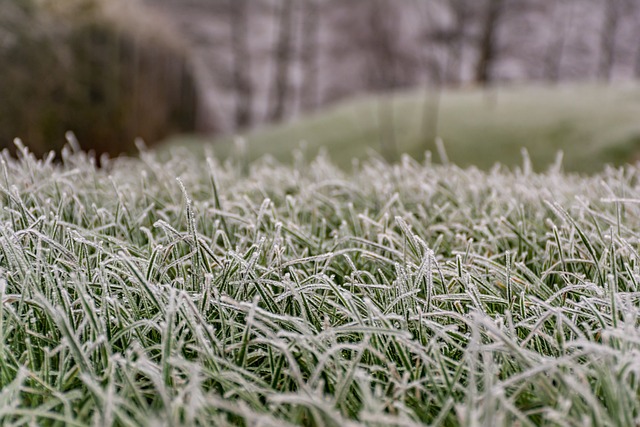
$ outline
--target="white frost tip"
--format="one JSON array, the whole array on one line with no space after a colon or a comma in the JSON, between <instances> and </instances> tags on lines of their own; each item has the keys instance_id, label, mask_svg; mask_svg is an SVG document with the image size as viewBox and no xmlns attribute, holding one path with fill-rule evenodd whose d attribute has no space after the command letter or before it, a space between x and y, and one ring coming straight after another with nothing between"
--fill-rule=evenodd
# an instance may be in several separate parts
<instances>
[{"instance_id":1,"label":"white frost tip","mask_svg":"<svg viewBox=\"0 0 640 427\"><path fill-rule=\"evenodd\" d=\"M65 138L74 153L81 151L81 148L79 143L75 135L72 131L67 131L65 134Z\"/></svg>"}]
</instances>

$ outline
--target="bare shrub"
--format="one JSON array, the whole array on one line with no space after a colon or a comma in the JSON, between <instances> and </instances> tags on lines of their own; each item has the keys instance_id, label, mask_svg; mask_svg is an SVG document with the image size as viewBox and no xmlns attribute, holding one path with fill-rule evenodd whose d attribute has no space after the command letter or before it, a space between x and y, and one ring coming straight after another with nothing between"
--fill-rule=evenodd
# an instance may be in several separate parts
<instances>
[{"instance_id":1,"label":"bare shrub","mask_svg":"<svg viewBox=\"0 0 640 427\"><path fill-rule=\"evenodd\" d=\"M63 2L41 2L36 5L30 0L0 4L0 62L5 65L0 70L0 92L4 95L0 106L0 147L11 147L13 137L20 137L38 154L59 149L64 142L64 133L69 130L75 132L85 148L101 153L117 154L130 151L135 138L141 137L151 144L172 132L193 130L196 100L194 82L184 49L175 35L164 25L151 25L144 17L146 12L135 2L88 0L75 0Z\"/></svg>"}]
</instances>

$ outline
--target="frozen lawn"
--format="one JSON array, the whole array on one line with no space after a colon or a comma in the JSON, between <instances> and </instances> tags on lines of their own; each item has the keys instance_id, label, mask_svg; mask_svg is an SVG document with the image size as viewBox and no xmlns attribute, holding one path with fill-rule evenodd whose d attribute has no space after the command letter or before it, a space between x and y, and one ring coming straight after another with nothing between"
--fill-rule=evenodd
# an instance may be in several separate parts
<instances>
[{"instance_id":1,"label":"frozen lawn","mask_svg":"<svg viewBox=\"0 0 640 427\"><path fill-rule=\"evenodd\" d=\"M608 170L589 178L553 171L535 175L526 164L513 171L495 167L491 172L404 161L391 166L373 158L347 174L322 157L309 162L297 156L292 167L261 161L245 168L175 149L165 163L152 152L94 168L83 154L66 153L62 166L25 156L17 161L4 156L0 166L0 419L1 425L101 425L394 426L431 425L520 426L632 426L640 423L640 355L639 304L640 170L634 167Z\"/></svg>"}]
</instances>

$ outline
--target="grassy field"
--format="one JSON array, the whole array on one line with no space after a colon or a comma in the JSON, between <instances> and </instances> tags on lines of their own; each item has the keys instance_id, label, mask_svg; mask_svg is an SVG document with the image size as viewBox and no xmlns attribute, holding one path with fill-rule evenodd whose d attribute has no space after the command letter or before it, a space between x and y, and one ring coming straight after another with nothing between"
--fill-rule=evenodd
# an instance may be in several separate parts
<instances>
[{"instance_id":1,"label":"grassy field","mask_svg":"<svg viewBox=\"0 0 640 427\"><path fill-rule=\"evenodd\" d=\"M619 164L640 158L640 84L624 84L608 86L592 84L574 84L561 86L524 86L502 87L488 90L470 89L447 90L440 95L432 92L416 91L346 103L294 122L245 135L249 157L254 159L269 153L282 160L289 160L292 150L304 140L312 156L321 147L325 147L333 161L343 167L350 167L352 157L365 157L369 149L380 152L389 160L397 160L400 153L407 153L422 161L426 150L436 153L435 136L441 136L449 160L461 166L476 165L487 170L497 162L509 165L520 164L522 147L529 150L534 168L541 171L553 164L559 151L564 152L564 165L568 171L591 172L601 170L606 163ZM229 140L216 141L216 153L225 157L231 150ZM202 140L183 137L170 142L199 146Z\"/></svg>"},{"instance_id":2,"label":"grassy field","mask_svg":"<svg viewBox=\"0 0 640 427\"><path fill-rule=\"evenodd\" d=\"M640 424L640 339L639 318L640 169L630 166L583 178L554 169L537 175L527 163L512 171L497 167L490 172L416 162L407 157L395 166L373 158L347 174L324 158L284 166L267 160L249 165L200 156L187 149L173 148L170 158L160 161L156 152L143 152L140 159L118 159L98 169L81 153L65 152L62 165L34 159L25 151L19 161L3 155L0 166L0 424L13 425L360 426L631 426Z\"/></svg>"}]
</instances>

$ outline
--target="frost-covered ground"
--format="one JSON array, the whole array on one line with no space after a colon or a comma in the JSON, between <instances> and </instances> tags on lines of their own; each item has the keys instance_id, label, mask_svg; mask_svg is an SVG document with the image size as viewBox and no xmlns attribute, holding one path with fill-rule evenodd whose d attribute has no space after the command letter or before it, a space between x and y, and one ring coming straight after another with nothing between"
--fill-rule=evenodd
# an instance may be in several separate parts
<instances>
[{"instance_id":1,"label":"frost-covered ground","mask_svg":"<svg viewBox=\"0 0 640 427\"><path fill-rule=\"evenodd\" d=\"M264 161L247 165L201 158L184 150L160 163L153 152L94 168L84 154L67 151L62 165L25 156L19 162L4 156L0 168L0 421L4 425L173 425L328 426L493 425L633 426L640 422L640 360L638 239L640 231L640 170L632 166L585 178L556 170L534 175L526 164L513 172L498 168L489 172L405 161L392 167L374 158L346 174L322 158L307 162L299 156L291 167Z\"/></svg>"}]
</instances>

